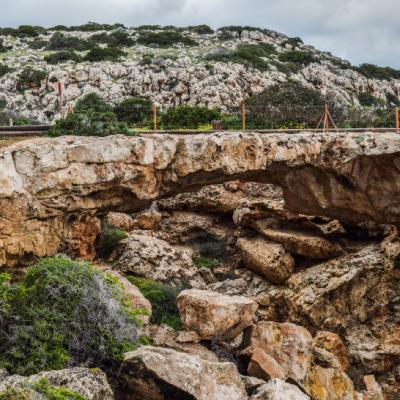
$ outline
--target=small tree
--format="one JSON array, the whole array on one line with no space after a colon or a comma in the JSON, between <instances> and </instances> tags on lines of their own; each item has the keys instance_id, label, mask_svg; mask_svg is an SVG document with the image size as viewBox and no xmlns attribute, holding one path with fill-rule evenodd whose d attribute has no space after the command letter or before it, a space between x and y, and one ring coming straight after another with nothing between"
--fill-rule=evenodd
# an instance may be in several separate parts
<instances>
[{"instance_id":1,"label":"small tree","mask_svg":"<svg viewBox=\"0 0 400 400\"><path fill-rule=\"evenodd\" d=\"M148 99L136 97L125 99L118 105L114 108L114 112L115 112L119 121L125 122L131 125L139 125L144 123L147 119L151 118L152 114L152 102Z\"/></svg>"},{"instance_id":2,"label":"small tree","mask_svg":"<svg viewBox=\"0 0 400 400\"><path fill-rule=\"evenodd\" d=\"M165 112L161 114L160 118L160 122L162 126L166 129L178 129L182 128L191 129L198 129L200 125L207 124L211 124L213 120L217 120L221 119L221 115L219 111L206 108L208 107L188 106L180 106L175 108L168 108Z\"/></svg>"}]
</instances>

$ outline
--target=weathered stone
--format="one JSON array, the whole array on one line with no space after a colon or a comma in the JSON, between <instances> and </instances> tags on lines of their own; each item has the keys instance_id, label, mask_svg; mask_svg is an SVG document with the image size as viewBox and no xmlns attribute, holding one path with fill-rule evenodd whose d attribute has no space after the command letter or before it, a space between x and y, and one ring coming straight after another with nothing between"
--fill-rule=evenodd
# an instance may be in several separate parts
<instances>
[{"instance_id":1,"label":"weathered stone","mask_svg":"<svg viewBox=\"0 0 400 400\"><path fill-rule=\"evenodd\" d=\"M185 191L192 191L210 184L238 179L278 183L282 186L287 210L299 214L318 215L350 222L372 221L397 224L400 220L400 214L396 206L399 193L398 153L400 149L400 138L392 133L365 133L363 143L358 142L359 134L343 133L330 134L308 133L293 135L281 133L265 135L249 132L245 133L219 133L203 135L155 135L143 137L112 136L103 138L79 137L42 138L19 142L0 150L0 264L12 264L28 255L40 256L53 255L71 238L72 222L75 216L113 211L131 212L149 205L153 200Z\"/></svg>"},{"instance_id":2,"label":"weathered stone","mask_svg":"<svg viewBox=\"0 0 400 400\"><path fill-rule=\"evenodd\" d=\"M149 230L156 229L159 225L161 221L162 215L157 211L152 210L148 210L142 212L135 215L134 219L135 229Z\"/></svg>"},{"instance_id":3,"label":"weathered stone","mask_svg":"<svg viewBox=\"0 0 400 400\"><path fill-rule=\"evenodd\" d=\"M331 353L335 358L337 360L336 365L345 372L349 366L349 361L346 347L341 339L337 334L330 332L324 331L320 331L314 338L314 347L320 348L325 350Z\"/></svg>"},{"instance_id":4,"label":"weathered stone","mask_svg":"<svg viewBox=\"0 0 400 400\"><path fill-rule=\"evenodd\" d=\"M139 400L149 399L154 400L185 399L208 400L243 400L247 399L245 388L234 364L230 363L210 362L203 360L198 356L182 353L169 349L153 347L143 347L135 351L126 354L118 378L120 383L119 392L120 399Z\"/></svg>"},{"instance_id":5,"label":"weathered stone","mask_svg":"<svg viewBox=\"0 0 400 400\"><path fill-rule=\"evenodd\" d=\"M278 379L274 379L269 382L259 387L256 391L250 398L250 400L310 400L310 397L303 392L296 386L288 383L283 380Z\"/></svg>"},{"instance_id":6,"label":"weathered stone","mask_svg":"<svg viewBox=\"0 0 400 400\"><path fill-rule=\"evenodd\" d=\"M385 400L381 386L380 386L373 375L367 375L369 376L364 376L364 382L366 389L363 393L364 397L365 400Z\"/></svg>"},{"instance_id":7,"label":"weathered stone","mask_svg":"<svg viewBox=\"0 0 400 400\"><path fill-rule=\"evenodd\" d=\"M280 244L268 241L260 237L254 238L240 238L237 243L242 259L246 267L262 275L270 281L276 284L283 284L289 276L294 272L294 261L290 254L286 253L284 247Z\"/></svg>"},{"instance_id":8,"label":"weathered stone","mask_svg":"<svg viewBox=\"0 0 400 400\"><path fill-rule=\"evenodd\" d=\"M180 293L177 300L181 319L186 330L196 332L201 339L227 340L237 337L242 331L253 323L258 306L253 300L239 296L228 296L208 291L191 289L193 290L186 290Z\"/></svg>"},{"instance_id":9,"label":"weathered stone","mask_svg":"<svg viewBox=\"0 0 400 400\"><path fill-rule=\"evenodd\" d=\"M28 377L24 377L16 375L11 375L0 380L0 392L5 391L11 388L26 388L42 379L46 379L50 385L66 387L71 391L79 394L88 400L113 400L114 396L111 388L107 381L106 375L100 369L74 368L64 370L43 372ZM38 399L39 394L29 390L32 396L27 399Z\"/></svg>"},{"instance_id":10,"label":"weathered stone","mask_svg":"<svg viewBox=\"0 0 400 400\"><path fill-rule=\"evenodd\" d=\"M306 376L311 365L312 355L312 338L310 333L305 329L290 323L281 323L261 321L256 325L251 337L250 344L248 348L243 352L252 358L258 348L264 352L256 354L256 359L262 359L256 364L261 368L265 365L264 373L272 378L280 377L285 380L289 378L300 385L302 384ZM269 356L267 360L266 355L262 358L258 355L264 353ZM274 365L271 358L275 361Z\"/></svg>"},{"instance_id":11,"label":"weathered stone","mask_svg":"<svg viewBox=\"0 0 400 400\"><path fill-rule=\"evenodd\" d=\"M110 213L106 215L106 221L109 225L114 226L126 232L129 232L135 229L135 224L133 218L129 215L125 213L113 212Z\"/></svg>"},{"instance_id":12,"label":"weathered stone","mask_svg":"<svg viewBox=\"0 0 400 400\"><path fill-rule=\"evenodd\" d=\"M341 252L339 248L324 238L304 232L291 230L273 229L269 227L267 221L255 221L252 225L258 232L266 238L275 242L282 244L287 252L313 259L329 259L339 255Z\"/></svg>"},{"instance_id":13,"label":"weathered stone","mask_svg":"<svg viewBox=\"0 0 400 400\"><path fill-rule=\"evenodd\" d=\"M114 269L123 273L131 273L137 276L152 279L161 282L171 283L175 285L180 286L184 283L199 287L205 284L198 270L194 265L192 260L186 252L173 247L166 242L153 237L131 234L129 237L120 242L117 252L116 262L114 264Z\"/></svg>"},{"instance_id":14,"label":"weathered stone","mask_svg":"<svg viewBox=\"0 0 400 400\"><path fill-rule=\"evenodd\" d=\"M284 380L287 378L287 374L273 357L266 353L263 349L259 348L255 348L252 352L250 361L247 369L247 373L251 376L259 378L268 381L275 378Z\"/></svg>"},{"instance_id":15,"label":"weathered stone","mask_svg":"<svg viewBox=\"0 0 400 400\"><path fill-rule=\"evenodd\" d=\"M311 368L305 380L304 389L311 398L313 400L357 400L357 395L354 389L354 385L348 376L342 371L330 368L329 369L316 365Z\"/></svg>"}]
</instances>

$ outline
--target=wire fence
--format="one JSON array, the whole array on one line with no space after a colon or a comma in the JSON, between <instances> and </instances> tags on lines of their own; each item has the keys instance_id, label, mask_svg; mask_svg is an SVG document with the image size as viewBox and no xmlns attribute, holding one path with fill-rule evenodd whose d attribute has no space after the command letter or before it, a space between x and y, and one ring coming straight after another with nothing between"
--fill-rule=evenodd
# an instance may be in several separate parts
<instances>
[{"instance_id":1,"label":"wire fence","mask_svg":"<svg viewBox=\"0 0 400 400\"><path fill-rule=\"evenodd\" d=\"M199 107L180 106L167 108L154 106L150 107L143 106L123 107L117 107L116 111L119 119L127 122L130 128L138 130L161 131L198 130L202 131L229 130L318 130L325 131L359 129L363 130L368 129L394 129L399 132L399 108L345 107L329 104L306 106L295 105L275 107L267 105L253 106L243 105L239 107L230 107L222 110Z\"/></svg>"}]
</instances>

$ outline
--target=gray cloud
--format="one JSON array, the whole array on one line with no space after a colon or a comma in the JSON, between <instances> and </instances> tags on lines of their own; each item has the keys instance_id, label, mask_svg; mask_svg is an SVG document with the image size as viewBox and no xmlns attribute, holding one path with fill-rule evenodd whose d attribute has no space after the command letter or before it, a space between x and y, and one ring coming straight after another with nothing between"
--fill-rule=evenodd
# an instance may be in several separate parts
<instances>
[{"instance_id":1,"label":"gray cloud","mask_svg":"<svg viewBox=\"0 0 400 400\"><path fill-rule=\"evenodd\" d=\"M215 27L231 24L258 26L276 30L291 36L301 36L306 43L348 59L355 64L366 62L400 67L400 26L398 22L399 8L398 0L336 0L335 2L326 0L67 0L1 0L0 26L16 26L20 24L37 24L47 26L58 24L77 24L89 21L108 22L121 22L129 26L148 24L162 24L184 25L205 23Z\"/></svg>"}]
</instances>

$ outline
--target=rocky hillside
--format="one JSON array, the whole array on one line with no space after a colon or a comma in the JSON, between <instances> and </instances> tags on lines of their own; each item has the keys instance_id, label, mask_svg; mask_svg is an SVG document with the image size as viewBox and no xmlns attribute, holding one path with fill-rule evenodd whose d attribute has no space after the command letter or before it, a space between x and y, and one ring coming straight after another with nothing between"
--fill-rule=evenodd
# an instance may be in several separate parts
<instances>
[{"instance_id":1,"label":"rocky hillside","mask_svg":"<svg viewBox=\"0 0 400 400\"><path fill-rule=\"evenodd\" d=\"M354 67L348 62L304 44L299 38L291 38L273 31L248 27L227 27L214 31L206 26L189 27L185 28L148 26L130 29L119 25L99 25L93 23L78 27L66 27L60 26L50 29L35 27L6 28L0 30L0 101L2 109L32 120L49 122L59 117L59 106L53 83L59 81L65 85L64 100L66 108L87 92L95 91L110 102L116 104L128 96L143 96L162 107L180 104L201 105L223 109L239 106L244 99L259 94L267 87L292 79L315 88L341 106L348 107L368 106L389 107L399 104L400 90L400 72L390 68L381 68L370 65Z\"/></svg>"}]
</instances>

